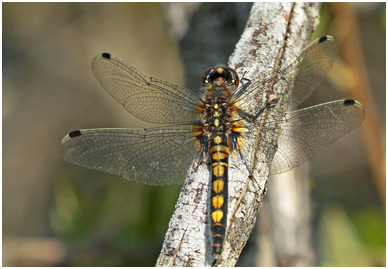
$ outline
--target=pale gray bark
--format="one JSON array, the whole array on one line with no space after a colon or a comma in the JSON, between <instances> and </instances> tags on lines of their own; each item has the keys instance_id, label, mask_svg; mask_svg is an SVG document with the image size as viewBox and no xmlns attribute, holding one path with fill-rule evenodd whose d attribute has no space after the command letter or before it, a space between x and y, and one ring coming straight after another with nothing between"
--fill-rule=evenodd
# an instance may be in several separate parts
<instances>
[{"instance_id":1,"label":"pale gray bark","mask_svg":"<svg viewBox=\"0 0 388 269\"><path fill-rule=\"evenodd\" d=\"M256 3L253 7L245 30L229 62L230 66L236 69L240 76L249 79L253 79L260 73L269 71L295 56L299 51L309 43L314 24L318 17L319 4L313 3ZM260 139L245 142L241 151L248 165L245 165L238 154L231 155L229 171L229 208L227 233L222 253L214 264L218 266L234 266L238 260L241 252L256 222L257 217L265 191L270 167L270 163L276 151L276 141L279 133L275 131L276 125L273 130L260 134ZM195 170L190 171L183 187L170 223L160 255L157 261L157 266L213 266L214 260L211 250L207 212L208 208L209 170L206 165L202 164ZM287 107L288 94L289 88L284 84L278 83L273 86L280 98L274 109L267 110L262 117L263 122L284 114ZM265 104L268 96L255 96L249 107L257 110ZM254 180L249 176L251 170Z\"/></svg>"}]
</instances>

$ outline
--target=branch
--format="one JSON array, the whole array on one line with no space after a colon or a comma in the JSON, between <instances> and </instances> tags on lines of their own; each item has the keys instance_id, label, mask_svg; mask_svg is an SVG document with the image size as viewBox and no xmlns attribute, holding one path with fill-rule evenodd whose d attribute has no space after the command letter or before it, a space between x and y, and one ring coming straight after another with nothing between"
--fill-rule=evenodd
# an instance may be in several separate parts
<instances>
[{"instance_id":1,"label":"branch","mask_svg":"<svg viewBox=\"0 0 388 269\"><path fill-rule=\"evenodd\" d=\"M238 154L232 154L230 158L229 177L229 200L228 227L222 253L215 262L212 252L208 223L209 177L209 170L206 164L199 165L197 169L191 169L183 187L170 223L160 255L157 261L157 266L209 266L214 264L221 266L234 266L256 222L262 199L265 193L267 179L270 169L270 163L276 151L276 141L279 135L274 129L264 133L251 141L245 141L242 153L248 163L249 170ZM313 27L318 15L319 4L312 3L257 3L253 7L245 30L229 62L230 66L235 68L241 77L253 80L259 73L272 70L283 62L289 60L309 42ZM289 88L277 83L272 86L278 95L279 101L274 109L266 110L262 117L263 123L276 117L283 115L287 107L288 94ZM247 104L258 111L267 101L268 95L252 97L252 104ZM253 179L249 176L252 171Z\"/></svg>"}]
</instances>

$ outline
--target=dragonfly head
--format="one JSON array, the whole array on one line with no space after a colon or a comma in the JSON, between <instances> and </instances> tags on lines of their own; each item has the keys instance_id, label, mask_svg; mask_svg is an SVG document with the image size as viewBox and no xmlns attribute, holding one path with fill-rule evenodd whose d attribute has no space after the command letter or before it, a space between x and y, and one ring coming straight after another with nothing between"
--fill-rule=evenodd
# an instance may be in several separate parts
<instances>
[{"instance_id":1,"label":"dragonfly head","mask_svg":"<svg viewBox=\"0 0 388 269\"><path fill-rule=\"evenodd\" d=\"M217 66L207 70L203 75L202 79L202 83L209 86L221 87L222 86L233 86L237 88L239 83L239 79L237 74L236 71L230 68L221 66Z\"/></svg>"}]
</instances>

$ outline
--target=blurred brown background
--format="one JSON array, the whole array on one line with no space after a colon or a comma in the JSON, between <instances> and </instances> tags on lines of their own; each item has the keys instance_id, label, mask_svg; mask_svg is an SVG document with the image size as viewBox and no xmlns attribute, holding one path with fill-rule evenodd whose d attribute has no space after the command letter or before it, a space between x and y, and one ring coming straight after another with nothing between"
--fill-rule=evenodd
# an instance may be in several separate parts
<instances>
[{"instance_id":1,"label":"blurred brown background","mask_svg":"<svg viewBox=\"0 0 388 269\"><path fill-rule=\"evenodd\" d=\"M118 177L78 167L65 162L59 152L60 141L71 130L82 128L121 127L139 127L148 126L131 116L105 92L92 75L90 65L94 56L105 51L116 55L145 73L197 89L203 71L217 63L226 63L242 31L249 13L250 4L244 3L163 3L3 3L3 262L3 266L154 266L180 187L149 187L129 183ZM347 26L350 32L356 29L360 39L361 60L370 90L370 101L376 111L377 128L372 131L380 135L382 141L375 141L383 155L374 154L366 141L370 137L357 130L319 153L311 162L312 194L315 205L314 223L319 265L352 266L380 266L385 264L385 184L383 191L377 174L385 174L385 146L385 46L385 3L366 3L350 6L356 20ZM332 34L340 44L342 57L332 73L305 105L310 105L354 95L340 90L349 87L349 67L349 47L343 47L347 34L340 19L344 16L335 4L325 4L321 11L321 22L315 35ZM376 172L370 155L378 155L380 172ZM242 257L239 265L253 266L249 258Z\"/></svg>"}]
</instances>

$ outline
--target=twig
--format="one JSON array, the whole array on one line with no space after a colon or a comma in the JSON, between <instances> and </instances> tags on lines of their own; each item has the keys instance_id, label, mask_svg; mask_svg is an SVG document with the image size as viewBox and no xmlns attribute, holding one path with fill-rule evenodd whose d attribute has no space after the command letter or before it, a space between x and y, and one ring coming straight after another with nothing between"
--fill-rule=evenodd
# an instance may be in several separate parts
<instances>
[{"instance_id":1,"label":"twig","mask_svg":"<svg viewBox=\"0 0 388 269\"><path fill-rule=\"evenodd\" d=\"M309 42L315 21L318 16L319 4L313 3L258 3L253 6L246 28L229 62L230 66L235 68L240 75L244 74L244 78L251 79L263 71L272 70L279 64L290 59ZM279 134L275 130L258 134L256 141L245 141L245 147L242 151L247 158L249 169L253 173L253 178L249 176L249 171L237 153L231 156L229 171L229 209L227 233L222 253L214 265L223 266L234 266L238 260L241 252L255 224L264 194L271 161L276 151L276 141ZM209 169L204 163L196 170L191 171L183 187L167 232L161 253L158 259L156 266L209 266L214 264L209 233L207 209L208 209ZM278 83L274 85L274 91L281 93L281 97L275 108L265 112L263 116L263 123L283 114L287 107L288 89ZM263 107L269 96L255 96L249 105L256 109Z\"/></svg>"}]
</instances>

